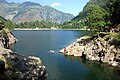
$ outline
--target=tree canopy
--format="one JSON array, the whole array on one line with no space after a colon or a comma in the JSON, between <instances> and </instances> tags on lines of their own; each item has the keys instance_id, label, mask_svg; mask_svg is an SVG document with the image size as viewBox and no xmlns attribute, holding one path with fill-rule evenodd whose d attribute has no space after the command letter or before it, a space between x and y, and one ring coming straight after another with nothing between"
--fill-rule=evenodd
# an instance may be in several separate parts
<instances>
[{"instance_id":1,"label":"tree canopy","mask_svg":"<svg viewBox=\"0 0 120 80\"><path fill-rule=\"evenodd\" d=\"M59 24L51 22L43 21L37 21L33 22L26 22L18 24L16 24L16 28L58 28L59 26Z\"/></svg>"},{"instance_id":2,"label":"tree canopy","mask_svg":"<svg viewBox=\"0 0 120 80\"><path fill-rule=\"evenodd\" d=\"M120 29L118 29L120 27L120 0L90 0L85 6L83 9L83 11L79 13L79 15L72 19L73 20L69 22L65 22L62 27L65 28L87 28L96 30L101 31L110 31L108 30L112 27L115 28L113 27L117 28L120 33Z\"/></svg>"},{"instance_id":3,"label":"tree canopy","mask_svg":"<svg viewBox=\"0 0 120 80\"><path fill-rule=\"evenodd\" d=\"M111 26L113 27L119 25L120 23L120 0L108 0L107 6L110 14L110 20L112 24Z\"/></svg>"},{"instance_id":4,"label":"tree canopy","mask_svg":"<svg viewBox=\"0 0 120 80\"><path fill-rule=\"evenodd\" d=\"M104 9L98 6L93 6L95 5L91 6L91 9L88 14L86 20L87 18L87 27L88 25L90 29L97 29L101 31L104 31L106 26L108 25L108 22L106 21L106 17L109 16L109 13Z\"/></svg>"},{"instance_id":5,"label":"tree canopy","mask_svg":"<svg viewBox=\"0 0 120 80\"><path fill-rule=\"evenodd\" d=\"M0 22L2 22L2 24L4 27L10 29L8 30L13 30L14 28L15 27L13 22L9 20L7 20L2 17L0 17Z\"/></svg>"}]
</instances>

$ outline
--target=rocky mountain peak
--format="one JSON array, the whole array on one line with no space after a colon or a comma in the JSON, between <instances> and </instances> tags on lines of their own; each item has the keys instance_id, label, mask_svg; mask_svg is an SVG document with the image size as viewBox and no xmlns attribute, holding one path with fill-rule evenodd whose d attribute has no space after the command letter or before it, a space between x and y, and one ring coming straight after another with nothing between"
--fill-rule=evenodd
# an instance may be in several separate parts
<instances>
[{"instance_id":1,"label":"rocky mountain peak","mask_svg":"<svg viewBox=\"0 0 120 80\"><path fill-rule=\"evenodd\" d=\"M42 6L38 3L36 3L28 1L29 2L24 2L18 7L22 7L35 6Z\"/></svg>"}]
</instances>

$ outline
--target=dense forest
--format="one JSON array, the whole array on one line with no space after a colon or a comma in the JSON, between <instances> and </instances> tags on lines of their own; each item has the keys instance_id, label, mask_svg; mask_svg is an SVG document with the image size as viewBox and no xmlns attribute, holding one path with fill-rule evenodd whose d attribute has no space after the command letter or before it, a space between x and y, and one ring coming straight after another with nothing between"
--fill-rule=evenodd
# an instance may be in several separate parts
<instances>
[{"instance_id":1,"label":"dense forest","mask_svg":"<svg viewBox=\"0 0 120 80\"><path fill-rule=\"evenodd\" d=\"M15 28L44 28L42 29L47 28L60 28L59 24L57 23L50 22L46 21L36 21L32 22L26 22L14 25L17 27Z\"/></svg>"}]
</instances>

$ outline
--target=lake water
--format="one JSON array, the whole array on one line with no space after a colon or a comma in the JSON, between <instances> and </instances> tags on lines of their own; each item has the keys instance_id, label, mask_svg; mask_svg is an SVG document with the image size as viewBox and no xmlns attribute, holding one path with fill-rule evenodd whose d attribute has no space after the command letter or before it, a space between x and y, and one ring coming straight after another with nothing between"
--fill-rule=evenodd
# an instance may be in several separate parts
<instances>
[{"instance_id":1,"label":"lake water","mask_svg":"<svg viewBox=\"0 0 120 80\"><path fill-rule=\"evenodd\" d=\"M37 56L41 58L44 64L47 68L48 74L48 79L46 80L120 80L120 74L118 70L115 69L117 68L111 67L105 64L101 64L97 62L92 61L84 60L80 58L77 58L65 56L63 54L59 53L59 50L67 46L73 42L78 38L84 35L89 33L85 31L66 30L51 30L29 31L24 31L20 30L22 31L13 31L14 34L18 40L18 41L15 46L13 50L18 53L24 55L33 55ZM55 52L56 53L51 53L50 50L54 50Z\"/></svg>"}]
</instances>

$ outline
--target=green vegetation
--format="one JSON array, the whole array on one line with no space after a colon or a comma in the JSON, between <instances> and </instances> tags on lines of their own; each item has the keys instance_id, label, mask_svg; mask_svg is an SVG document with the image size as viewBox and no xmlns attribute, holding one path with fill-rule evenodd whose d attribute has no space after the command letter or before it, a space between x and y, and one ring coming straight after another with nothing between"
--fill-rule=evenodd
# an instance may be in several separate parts
<instances>
[{"instance_id":1,"label":"green vegetation","mask_svg":"<svg viewBox=\"0 0 120 80\"><path fill-rule=\"evenodd\" d=\"M45 21L36 21L34 22L25 22L20 24L16 24L16 28L44 28L42 29L47 28L59 28L59 24Z\"/></svg>"},{"instance_id":2,"label":"green vegetation","mask_svg":"<svg viewBox=\"0 0 120 80\"><path fill-rule=\"evenodd\" d=\"M86 23L88 23L85 25L89 26L90 29L96 29L101 31L105 31L106 29L106 27L108 23L109 22L105 21L105 17L106 17L110 14L102 8L98 6L91 6L92 9L91 10L88 14L87 18L85 19L87 19Z\"/></svg>"},{"instance_id":3,"label":"green vegetation","mask_svg":"<svg viewBox=\"0 0 120 80\"><path fill-rule=\"evenodd\" d=\"M74 21L66 22L61 25L63 29L86 29L85 22L84 18L83 20L78 21Z\"/></svg>"},{"instance_id":4,"label":"green vegetation","mask_svg":"<svg viewBox=\"0 0 120 80\"><path fill-rule=\"evenodd\" d=\"M90 0L85 6L83 9L83 11L79 13L79 15L72 19L72 21L64 23L62 26L62 28L75 28L80 29L78 28L82 29L80 28L85 29L91 29L91 30L103 32L104 31L106 32L110 30L112 26L112 28L117 28L117 31L120 32L120 28L118 31L119 26L118 26L120 23L120 15L119 17L120 13L120 0Z\"/></svg>"},{"instance_id":5,"label":"green vegetation","mask_svg":"<svg viewBox=\"0 0 120 80\"><path fill-rule=\"evenodd\" d=\"M4 56L0 55L0 60L3 60L5 63L5 69L11 69L12 68L12 64L7 60L6 59Z\"/></svg>"},{"instance_id":6,"label":"green vegetation","mask_svg":"<svg viewBox=\"0 0 120 80\"><path fill-rule=\"evenodd\" d=\"M110 18L112 25L110 26L114 27L120 24L120 0L108 0L107 6L108 8L108 10L110 14Z\"/></svg>"},{"instance_id":7,"label":"green vegetation","mask_svg":"<svg viewBox=\"0 0 120 80\"><path fill-rule=\"evenodd\" d=\"M0 27L0 31L2 28L6 28L10 30L10 31L14 29L14 27L15 27L13 22L9 20L7 20L0 16L0 24L1 22Z\"/></svg>"},{"instance_id":8,"label":"green vegetation","mask_svg":"<svg viewBox=\"0 0 120 80\"><path fill-rule=\"evenodd\" d=\"M89 29L93 30L94 33L93 34L98 31L100 32L102 31L106 32L110 30L112 28L118 28L116 29L119 33L120 31L120 24L119 26L120 20L120 15L119 17L120 11L120 0L90 0L85 6L83 9L83 11L78 14L80 15L78 15L70 21L68 19L68 22L62 22L64 24L56 24L61 22L59 22L59 15L63 13L60 12L60 13L52 15L52 12L56 12L57 13L57 10L54 9L49 7L50 6L44 6L44 7L39 4L31 2L27 2L20 4L15 4L17 3L11 4L5 3L6 7L4 6L5 10L4 15L8 15L7 11L8 13L9 11L9 15L14 15L13 21L15 21L22 20L18 22L24 22L22 23L16 24L16 28L54 28L71 29ZM10 29L10 30L14 28L13 25L13 23L9 20L8 20L4 22L5 26L5 27ZM44 17L39 17L38 14L39 15L38 13L44 14ZM67 15L66 14L63 18L61 15L61 19L64 20L65 20ZM23 13L31 13L29 14L25 14L25 16L23 17L21 15L23 15ZM37 19L37 21L36 22L36 17L37 15L37 17L42 18L41 19ZM28 18L29 17L34 17L31 19L27 19ZM11 5L13 6L8 9L7 7L9 7ZM34 14L37 14L34 16L30 16ZM53 20L53 18L55 15L56 17ZM17 10L18 7L20 7L18 11ZM2 8L0 11L1 12L2 12ZM26 19L26 22L25 20L22 19ZM38 10L38 12L35 11ZM51 12L50 13L50 14L47 13ZM43 18L45 18L46 19L42 19ZM20 16L21 16L22 17L18 17ZM18 12L15 12L16 11ZM44 13L43 12L44 10ZM57 23L54 23L55 22Z\"/></svg>"}]
</instances>

